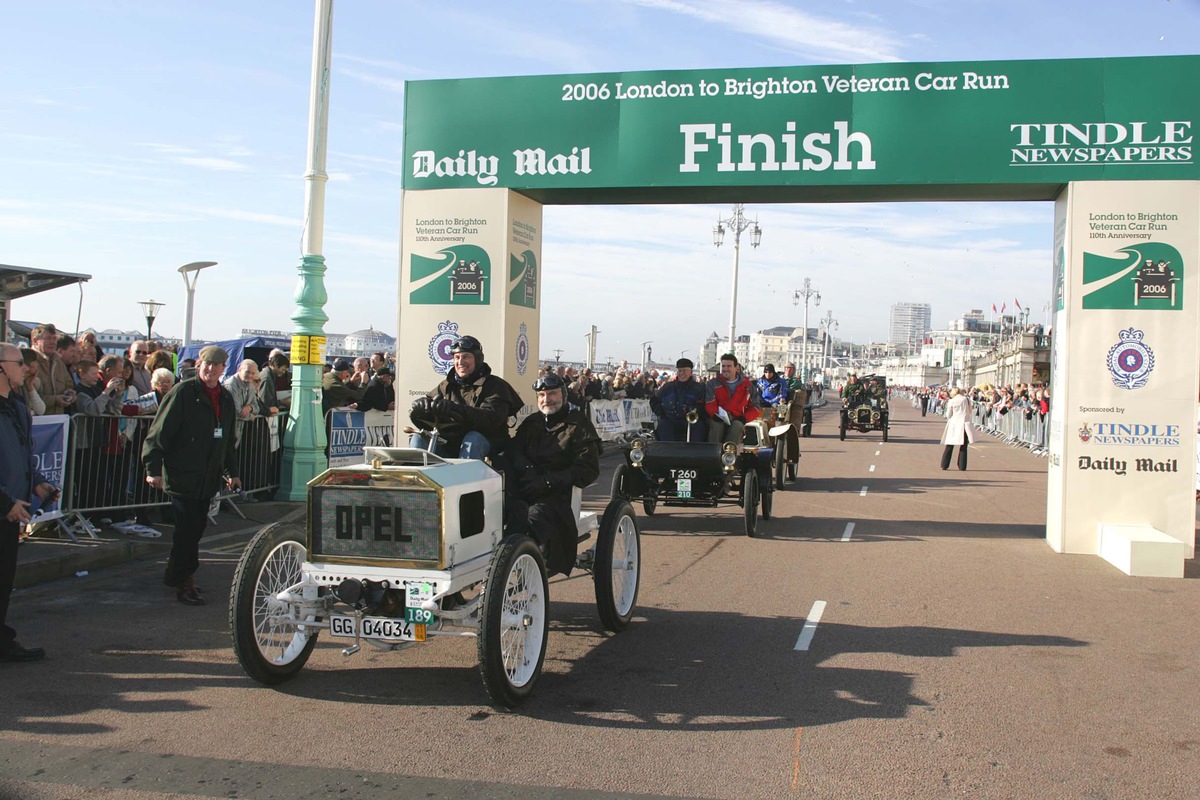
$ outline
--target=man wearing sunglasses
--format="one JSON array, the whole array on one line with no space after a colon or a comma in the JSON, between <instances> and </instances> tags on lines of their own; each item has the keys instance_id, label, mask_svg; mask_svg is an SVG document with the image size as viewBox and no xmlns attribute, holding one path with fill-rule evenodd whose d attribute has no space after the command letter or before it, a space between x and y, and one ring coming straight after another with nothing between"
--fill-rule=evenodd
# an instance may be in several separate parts
<instances>
[{"instance_id":1,"label":"man wearing sunglasses","mask_svg":"<svg viewBox=\"0 0 1200 800\"><path fill-rule=\"evenodd\" d=\"M446 440L435 445L434 452L442 456L479 459L501 450L509 440L508 419L518 413L524 404L521 398L506 381L493 373L485 361L481 343L474 336L462 336L451 345L453 364L446 377L429 395L416 399L412 406L413 421L419 425L437 424L440 437ZM410 447L428 449L429 439L421 433L412 433Z\"/></svg>"},{"instance_id":2,"label":"man wearing sunglasses","mask_svg":"<svg viewBox=\"0 0 1200 800\"><path fill-rule=\"evenodd\" d=\"M130 344L128 351L128 356L133 366L133 372L130 382L138 391L139 396L153 391L151 383L151 374L146 368L146 363L149 353L149 341L135 341Z\"/></svg>"},{"instance_id":3,"label":"man wearing sunglasses","mask_svg":"<svg viewBox=\"0 0 1200 800\"><path fill-rule=\"evenodd\" d=\"M577 526L571 503L572 487L582 488L595 481L599 474L600 439L588 415L566 401L567 384L561 377L549 372L533 384L540 413L528 416L518 428L506 452L509 468L506 473L506 523L510 533L525 530L538 542L546 556L548 574L570 574L576 560Z\"/></svg>"},{"instance_id":4,"label":"man wearing sunglasses","mask_svg":"<svg viewBox=\"0 0 1200 800\"><path fill-rule=\"evenodd\" d=\"M57 491L36 469L32 447L31 419L28 410L15 391L22 383L24 375L24 362L19 348L9 344L0 344L0 662L29 662L41 659L44 655L42 648L24 648L16 641L14 630L6 624L7 612L15 578L20 526L31 519L29 499L35 494L45 502L57 497Z\"/></svg>"}]
</instances>

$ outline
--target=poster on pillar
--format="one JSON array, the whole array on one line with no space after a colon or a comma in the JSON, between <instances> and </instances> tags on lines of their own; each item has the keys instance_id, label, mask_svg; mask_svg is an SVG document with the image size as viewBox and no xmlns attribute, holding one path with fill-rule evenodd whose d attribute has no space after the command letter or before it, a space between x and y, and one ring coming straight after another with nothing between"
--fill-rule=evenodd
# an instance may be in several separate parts
<instances>
[{"instance_id":1,"label":"poster on pillar","mask_svg":"<svg viewBox=\"0 0 1200 800\"><path fill-rule=\"evenodd\" d=\"M451 346L458 337L472 335L482 343L485 361L493 373L505 378L528 402L525 377L537 371L542 227L541 205L506 189L405 191L403 200L402 237L399 289L399 345L395 380L398 428L409 424L407 411L413 399L434 389L452 367Z\"/></svg>"},{"instance_id":2,"label":"poster on pillar","mask_svg":"<svg viewBox=\"0 0 1200 800\"><path fill-rule=\"evenodd\" d=\"M1188 181L1071 183L1057 206L1057 220L1064 220L1062 303L1055 316L1054 381L1052 396L1056 417L1052 430L1047 536L1051 545L1062 552L1098 553L1100 524L1148 526L1185 542L1189 558L1194 554L1197 402L1200 383L1200 343L1197 304L1200 287L1200 182Z\"/></svg>"}]
</instances>

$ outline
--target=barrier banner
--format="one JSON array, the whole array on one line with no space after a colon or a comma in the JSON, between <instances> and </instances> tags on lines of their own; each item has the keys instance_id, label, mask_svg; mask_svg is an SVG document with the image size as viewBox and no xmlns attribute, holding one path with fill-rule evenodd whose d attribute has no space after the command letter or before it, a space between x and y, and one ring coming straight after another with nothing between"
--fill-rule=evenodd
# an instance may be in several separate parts
<instances>
[{"instance_id":1,"label":"barrier banner","mask_svg":"<svg viewBox=\"0 0 1200 800\"><path fill-rule=\"evenodd\" d=\"M394 412L335 410L330 412L329 447L329 467L344 466L363 463L364 448L370 446L392 446L393 424Z\"/></svg>"},{"instance_id":2,"label":"barrier banner","mask_svg":"<svg viewBox=\"0 0 1200 800\"><path fill-rule=\"evenodd\" d=\"M656 422L656 418L650 407L649 400L626 399L622 401L624 406L626 430L631 433L639 433L643 430L644 424L653 428Z\"/></svg>"},{"instance_id":3,"label":"barrier banner","mask_svg":"<svg viewBox=\"0 0 1200 800\"><path fill-rule=\"evenodd\" d=\"M626 430L624 408L624 401L606 400L592 400L588 407L595 428L603 441L611 441L619 437Z\"/></svg>"},{"instance_id":4,"label":"barrier banner","mask_svg":"<svg viewBox=\"0 0 1200 800\"><path fill-rule=\"evenodd\" d=\"M70 417L66 415L34 416L32 426L33 452L35 467L50 484L60 489L64 486L66 454ZM61 497L42 507L40 498L35 495L29 498L31 502L30 512L40 521L61 518Z\"/></svg>"}]
</instances>

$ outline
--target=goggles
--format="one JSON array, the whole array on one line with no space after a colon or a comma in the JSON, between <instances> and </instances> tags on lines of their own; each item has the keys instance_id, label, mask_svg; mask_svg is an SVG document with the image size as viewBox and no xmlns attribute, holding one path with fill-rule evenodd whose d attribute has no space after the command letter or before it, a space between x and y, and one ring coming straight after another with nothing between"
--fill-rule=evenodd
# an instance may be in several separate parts
<instances>
[{"instance_id":1,"label":"goggles","mask_svg":"<svg viewBox=\"0 0 1200 800\"><path fill-rule=\"evenodd\" d=\"M538 392L551 390L565 388L566 382L559 375L552 373L539 377L533 384L533 389Z\"/></svg>"}]
</instances>

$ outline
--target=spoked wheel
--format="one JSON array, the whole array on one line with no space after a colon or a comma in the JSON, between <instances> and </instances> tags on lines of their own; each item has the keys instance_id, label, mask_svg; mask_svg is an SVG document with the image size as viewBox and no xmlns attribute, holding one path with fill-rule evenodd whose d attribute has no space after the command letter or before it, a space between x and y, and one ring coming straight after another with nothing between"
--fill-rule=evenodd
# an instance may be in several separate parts
<instances>
[{"instance_id":1,"label":"spoked wheel","mask_svg":"<svg viewBox=\"0 0 1200 800\"><path fill-rule=\"evenodd\" d=\"M610 499L627 499L631 496L630 485L630 481L633 471L631 467L625 463L621 463L615 471L612 482L610 494Z\"/></svg>"},{"instance_id":2,"label":"spoked wheel","mask_svg":"<svg viewBox=\"0 0 1200 800\"><path fill-rule=\"evenodd\" d=\"M787 475L787 480L794 483L797 479L797 465L789 462L786 467Z\"/></svg>"},{"instance_id":3,"label":"spoked wheel","mask_svg":"<svg viewBox=\"0 0 1200 800\"><path fill-rule=\"evenodd\" d=\"M783 489L785 484L786 458L786 435L777 438L775 444L775 449L773 459L773 469L775 488L779 490Z\"/></svg>"},{"instance_id":4,"label":"spoked wheel","mask_svg":"<svg viewBox=\"0 0 1200 800\"><path fill-rule=\"evenodd\" d=\"M758 513L759 492L758 477L754 470L748 470L743 474L742 501L744 512L745 532L748 537L755 537Z\"/></svg>"},{"instance_id":5,"label":"spoked wheel","mask_svg":"<svg viewBox=\"0 0 1200 800\"><path fill-rule=\"evenodd\" d=\"M277 595L300 582L302 577L301 568L306 556L303 527L290 524L275 524L264 528L254 537L243 553L234 576L229 606L229 616L235 654L244 671L255 680L266 685L277 685L291 678L304 666L317 642L317 631L290 617L288 605L276 599Z\"/></svg>"},{"instance_id":6,"label":"spoked wheel","mask_svg":"<svg viewBox=\"0 0 1200 800\"><path fill-rule=\"evenodd\" d=\"M882 441L886 443L888 440L888 424L886 420L882 427Z\"/></svg>"},{"instance_id":7,"label":"spoked wheel","mask_svg":"<svg viewBox=\"0 0 1200 800\"><path fill-rule=\"evenodd\" d=\"M844 421L840 426L840 440L844 441L846 437L846 433L847 427Z\"/></svg>"},{"instance_id":8,"label":"spoked wheel","mask_svg":"<svg viewBox=\"0 0 1200 800\"><path fill-rule=\"evenodd\" d=\"M488 694L497 705L512 708L529 696L542 668L546 651L548 627L548 585L543 557L535 542L527 536L516 535L504 538L493 555L484 592L484 615L478 637L480 671Z\"/></svg>"},{"instance_id":9,"label":"spoked wheel","mask_svg":"<svg viewBox=\"0 0 1200 800\"><path fill-rule=\"evenodd\" d=\"M761 492L761 500L762 518L765 520L770 520L772 516L773 498L774 492L768 484L767 490Z\"/></svg>"},{"instance_id":10,"label":"spoked wheel","mask_svg":"<svg viewBox=\"0 0 1200 800\"><path fill-rule=\"evenodd\" d=\"M618 632L625 629L632 618L640 582L640 536L632 507L626 501L610 501L600 521L594 566L594 584L597 607L602 625L609 631Z\"/></svg>"}]
</instances>

